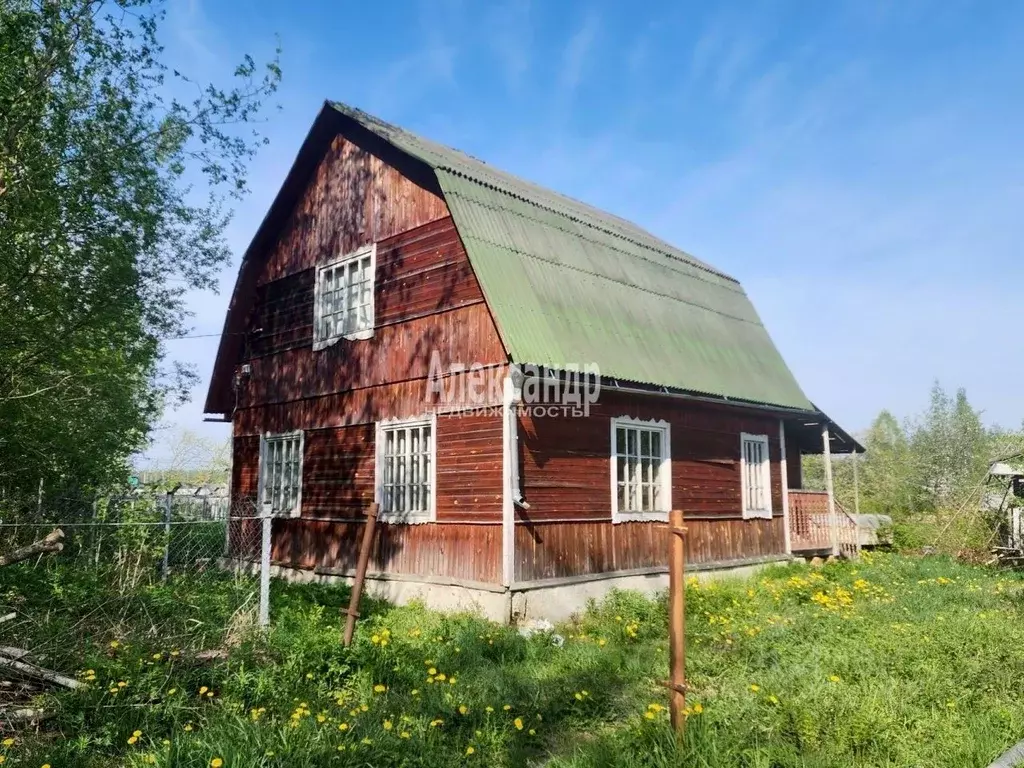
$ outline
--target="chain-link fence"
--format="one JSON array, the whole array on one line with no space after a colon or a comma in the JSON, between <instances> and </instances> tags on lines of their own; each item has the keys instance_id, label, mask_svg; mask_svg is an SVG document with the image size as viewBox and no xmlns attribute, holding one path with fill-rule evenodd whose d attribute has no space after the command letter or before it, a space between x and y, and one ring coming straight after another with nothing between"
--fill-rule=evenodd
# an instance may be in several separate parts
<instances>
[{"instance_id":1,"label":"chain-link fence","mask_svg":"<svg viewBox=\"0 0 1024 768\"><path fill-rule=\"evenodd\" d=\"M178 492L133 491L90 499L46 500L37 505L15 507L0 497L0 720L16 706L27 707L34 697L53 687L51 678L32 673L19 659L32 659L31 665L43 664L65 675L84 675L92 659L125 647L155 646L183 654L222 653L268 622L270 522L249 502L232 504L226 495Z\"/></svg>"},{"instance_id":2,"label":"chain-link fence","mask_svg":"<svg viewBox=\"0 0 1024 768\"><path fill-rule=\"evenodd\" d=\"M166 579L177 572L202 570L209 568L233 568L248 571L258 570L261 562L261 521L255 505L246 500L232 504L227 494L170 491L161 493L141 492L107 496L86 503L78 502L64 510L47 509L43 514L20 519L0 520L0 553L12 552L39 540L57 528L63 533L59 558L63 562L74 562L78 567L113 568L128 585L141 584L152 578Z\"/></svg>"}]
</instances>

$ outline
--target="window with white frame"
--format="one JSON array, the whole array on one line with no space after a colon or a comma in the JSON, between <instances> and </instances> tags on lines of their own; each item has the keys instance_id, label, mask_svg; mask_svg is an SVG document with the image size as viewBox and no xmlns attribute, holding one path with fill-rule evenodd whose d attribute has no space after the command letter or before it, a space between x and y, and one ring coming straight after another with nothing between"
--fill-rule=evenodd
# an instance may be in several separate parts
<instances>
[{"instance_id":1,"label":"window with white frame","mask_svg":"<svg viewBox=\"0 0 1024 768\"><path fill-rule=\"evenodd\" d=\"M379 423L377 433L377 462L376 467L378 498L381 517L389 522L425 522L434 518L435 422L433 418L410 421Z\"/></svg>"},{"instance_id":2,"label":"window with white frame","mask_svg":"<svg viewBox=\"0 0 1024 768\"><path fill-rule=\"evenodd\" d=\"M670 429L666 421L646 422L624 417L613 419L611 428L612 448L611 465L613 523L634 520L665 520L671 504Z\"/></svg>"},{"instance_id":3,"label":"window with white frame","mask_svg":"<svg viewBox=\"0 0 1024 768\"><path fill-rule=\"evenodd\" d=\"M296 517L300 515L303 448L303 432L293 432L284 434L269 434L261 437L259 486L261 507L264 503L271 503L275 515Z\"/></svg>"},{"instance_id":4,"label":"window with white frame","mask_svg":"<svg viewBox=\"0 0 1024 768\"><path fill-rule=\"evenodd\" d=\"M318 268L316 276L314 316L314 349L321 349L332 344L341 338L363 339L372 337L374 326L374 299L375 243Z\"/></svg>"},{"instance_id":5,"label":"window with white frame","mask_svg":"<svg viewBox=\"0 0 1024 768\"><path fill-rule=\"evenodd\" d=\"M767 436L741 433L741 462L742 510L744 518L770 518L772 514L771 505L769 449Z\"/></svg>"}]
</instances>

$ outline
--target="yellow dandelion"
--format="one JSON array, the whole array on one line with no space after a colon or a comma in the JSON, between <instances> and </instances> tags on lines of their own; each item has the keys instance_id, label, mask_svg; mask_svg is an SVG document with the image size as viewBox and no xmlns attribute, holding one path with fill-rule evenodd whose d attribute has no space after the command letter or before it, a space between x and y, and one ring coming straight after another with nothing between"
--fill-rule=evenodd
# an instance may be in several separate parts
<instances>
[{"instance_id":1,"label":"yellow dandelion","mask_svg":"<svg viewBox=\"0 0 1024 768\"><path fill-rule=\"evenodd\" d=\"M311 680L315 677L314 676L312 672L307 672L305 676L307 680Z\"/></svg>"},{"instance_id":2,"label":"yellow dandelion","mask_svg":"<svg viewBox=\"0 0 1024 768\"><path fill-rule=\"evenodd\" d=\"M176 688L172 688L167 691L167 695L173 695L176 693L177 689Z\"/></svg>"},{"instance_id":3,"label":"yellow dandelion","mask_svg":"<svg viewBox=\"0 0 1024 768\"><path fill-rule=\"evenodd\" d=\"M449 684L451 685L455 685L456 683L456 679L455 677L451 677L450 679L449 677Z\"/></svg>"},{"instance_id":4,"label":"yellow dandelion","mask_svg":"<svg viewBox=\"0 0 1024 768\"><path fill-rule=\"evenodd\" d=\"M523 722L521 718L517 717L513 722L517 730L522 730L524 726Z\"/></svg>"},{"instance_id":5,"label":"yellow dandelion","mask_svg":"<svg viewBox=\"0 0 1024 768\"><path fill-rule=\"evenodd\" d=\"M360 710L364 712L368 711L369 708L367 704L366 705L365 703L360 705Z\"/></svg>"},{"instance_id":6,"label":"yellow dandelion","mask_svg":"<svg viewBox=\"0 0 1024 768\"><path fill-rule=\"evenodd\" d=\"M531 736L537 735L536 734L536 730L532 728L528 730L528 734Z\"/></svg>"},{"instance_id":7,"label":"yellow dandelion","mask_svg":"<svg viewBox=\"0 0 1024 768\"><path fill-rule=\"evenodd\" d=\"M387 720L383 721L383 727L385 731L391 731L393 728L393 724L391 720Z\"/></svg>"},{"instance_id":8,"label":"yellow dandelion","mask_svg":"<svg viewBox=\"0 0 1024 768\"><path fill-rule=\"evenodd\" d=\"M441 719L435 719L430 722L430 726L433 727L437 727L443 724L444 721Z\"/></svg>"},{"instance_id":9,"label":"yellow dandelion","mask_svg":"<svg viewBox=\"0 0 1024 768\"><path fill-rule=\"evenodd\" d=\"M323 713L319 713L316 717L317 721L322 724L322 723L326 722L327 718Z\"/></svg>"},{"instance_id":10,"label":"yellow dandelion","mask_svg":"<svg viewBox=\"0 0 1024 768\"><path fill-rule=\"evenodd\" d=\"M836 675L832 675L828 678L830 682L837 683L841 681L841 680L840 676Z\"/></svg>"},{"instance_id":11,"label":"yellow dandelion","mask_svg":"<svg viewBox=\"0 0 1024 768\"><path fill-rule=\"evenodd\" d=\"M136 737L141 737L144 733L140 730L135 730L132 735Z\"/></svg>"},{"instance_id":12,"label":"yellow dandelion","mask_svg":"<svg viewBox=\"0 0 1024 768\"><path fill-rule=\"evenodd\" d=\"M468 712L468 707L465 705L460 705L458 708L459 713L465 716Z\"/></svg>"},{"instance_id":13,"label":"yellow dandelion","mask_svg":"<svg viewBox=\"0 0 1024 768\"><path fill-rule=\"evenodd\" d=\"M475 751L474 747L470 745L466 749L465 755L470 755L474 753Z\"/></svg>"},{"instance_id":14,"label":"yellow dandelion","mask_svg":"<svg viewBox=\"0 0 1024 768\"><path fill-rule=\"evenodd\" d=\"M760 686L756 684L750 684L749 689L752 692L756 693L760 691Z\"/></svg>"},{"instance_id":15,"label":"yellow dandelion","mask_svg":"<svg viewBox=\"0 0 1024 768\"><path fill-rule=\"evenodd\" d=\"M6 757L2 755L0 755L0 764L2 764L6 762Z\"/></svg>"},{"instance_id":16,"label":"yellow dandelion","mask_svg":"<svg viewBox=\"0 0 1024 768\"><path fill-rule=\"evenodd\" d=\"M219 757L213 757L210 762L210 768L221 768L224 763L223 759Z\"/></svg>"},{"instance_id":17,"label":"yellow dandelion","mask_svg":"<svg viewBox=\"0 0 1024 768\"><path fill-rule=\"evenodd\" d=\"M409 692L412 696L416 696L419 695L419 690L417 689L413 689Z\"/></svg>"},{"instance_id":18,"label":"yellow dandelion","mask_svg":"<svg viewBox=\"0 0 1024 768\"><path fill-rule=\"evenodd\" d=\"M385 685L381 684L376 684L373 688L374 693L384 693L387 689Z\"/></svg>"},{"instance_id":19,"label":"yellow dandelion","mask_svg":"<svg viewBox=\"0 0 1024 768\"><path fill-rule=\"evenodd\" d=\"M10 737L3 739L2 744L5 747L12 747L15 743L15 739Z\"/></svg>"},{"instance_id":20,"label":"yellow dandelion","mask_svg":"<svg viewBox=\"0 0 1024 768\"><path fill-rule=\"evenodd\" d=\"M113 649L117 649L120 645L119 641L115 640L114 640L110 642L109 647Z\"/></svg>"},{"instance_id":21,"label":"yellow dandelion","mask_svg":"<svg viewBox=\"0 0 1024 768\"><path fill-rule=\"evenodd\" d=\"M188 723L184 726L183 730L187 732L191 732L193 729L192 723Z\"/></svg>"},{"instance_id":22,"label":"yellow dandelion","mask_svg":"<svg viewBox=\"0 0 1024 768\"><path fill-rule=\"evenodd\" d=\"M153 660L161 660L162 658L162 654L160 653L155 653L151 656Z\"/></svg>"},{"instance_id":23,"label":"yellow dandelion","mask_svg":"<svg viewBox=\"0 0 1024 768\"><path fill-rule=\"evenodd\" d=\"M430 667L428 670L428 675L432 676L437 675L437 671L435 667Z\"/></svg>"},{"instance_id":24,"label":"yellow dandelion","mask_svg":"<svg viewBox=\"0 0 1024 768\"><path fill-rule=\"evenodd\" d=\"M489 706L486 706L485 708L485 712L489 713L493 713L494 711L493 707Z\"/></svg>"},{"instance_id":25,"label":"yellow dandelion","mask_svg":"<svg viewBox=\"0 0 1024 768\"><path fill-rule=\"evenodd\" d=\"M134 736L130 736L127 740L128 745L133 745L138 742L138 737L133 735Z\"/></svg>"},{"instance_id":26,"label":"yellow dandelion","mask_svg":"<svg viewBox=\"0 0 1024 768\"><path fill-rule=\"evenodd\" d=\"M644 717L649 720L654 720L656 716L654 712L650 710L648 710L644 713Z\"/></svg>"},{"instance_id":27,"label":"yellow dandelion","mask_svg":"<svg viewBox=\"0 0 1024 768\"><path fill-rule=\"evenodd\" d=\"M503 710L506 711L510 711L511 709L511 705L507 704L506 703L503 707Z\"/></svg>"},{"instance_id":28,"label":"yellow dandelion","mask_svg":"<svg viewBox=\"0 0 1024 768\"><path fill-rule=\"evenodd\" d=\"M442 682L446 680L447 679L445 674L443 673L438 673L435 677L436 681Z\"/></svg>"},{"instance_id":29,"label":"yellow dandelion","mask_svg":"<svg viewBox=\"0 0 1024 768\"><path fill-rule=\"evenodd\" d=\"M703 712L703 708L702 704L698 702L693 705L693 713L698 715Z\"/></svg>"},{"instance_id":30,"label":"yellow dandelion","mask_svg":"<svg viewBox=\"0 0 1024 768\"><path fill-rule=\"evenodd\" d=\"M200 695L206 694L209 690L207 686L206 687L205 685L200 687L198 691Z\"/></svg>"},{"instance_id":31,"label":"yellow dandelion","mask_svg":"<svg viewBox=\"0 0 1024 768\"><path fill-rule=\"evenodd\" d=\"M348 730L349 726L347 722L343 722L338 725L338 730L343 732Z\"/></svg>"},{"instance_id":32,"label":"yellow dandelion","mask_svg":"<svg viewBox=\"0 0 1024 768\"><path fill-rule=\"evenodd\" d=\"M407 739L411 738L411 736L410 732L406 731L402 731L399 735L401 739Z\"/></svg>"}]
</instances>

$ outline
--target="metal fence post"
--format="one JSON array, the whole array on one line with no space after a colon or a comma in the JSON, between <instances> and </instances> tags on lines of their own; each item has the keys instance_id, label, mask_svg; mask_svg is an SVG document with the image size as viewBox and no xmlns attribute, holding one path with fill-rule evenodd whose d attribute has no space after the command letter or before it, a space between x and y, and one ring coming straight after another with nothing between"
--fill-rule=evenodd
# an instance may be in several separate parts
<instances>
[{"instance_id":1,"label":"metal fence post","mask_svg":"<svg viewBox=\"0 0 1024 768\"><path fill-rule=\"evenodd\" d=\"M169 555L171 543L171 524L173 505L173 491L170 491L165 494L164 517L164 527L165 543L162 564L161 574L163 582L167 580L169 573Z\"/></svg>"},{"instance_id":2,"label":"metal fence post","mask_svg":"<svg viewBox=\"0 0 1024 768\"><path fill-rule=\"evenodd\" d=\"M272 506L271 502L264 502L261 511L261 530L262 536L260 570L259 626L266 628L269 624L269 601L271 545Z\"/></svg>"}]
</instances>

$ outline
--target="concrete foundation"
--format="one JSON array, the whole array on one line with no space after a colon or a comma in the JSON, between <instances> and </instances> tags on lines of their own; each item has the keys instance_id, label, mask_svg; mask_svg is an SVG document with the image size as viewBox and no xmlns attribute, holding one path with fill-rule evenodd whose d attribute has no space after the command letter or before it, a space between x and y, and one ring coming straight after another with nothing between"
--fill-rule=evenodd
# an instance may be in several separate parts
<instances>
[{"instance_id":1,"label":"concrete foundation","mask_svg":"<svg viewBox=\"0 0 1024 768\"><path fill-rule=\"evenodd\" d=\"M554 622L565 621L584 610L589 600L599 601L614 589L636 591L651 596L668 588L668 573L664 567L641 570L512 584L511 589L485 583L423 578L390 574L368 574L365 583L365 594L397 604L421 602L431 609L449 612L471 612L493 621L503 623L545 618ZM687 576L695 576L700 580L748 577L768 565L789 562L789 557L774 557L737 562L694 566L687 569ZM321 570L310 570L274 565L271 569L271 576L298 583L353 583L352 575ZM224 566L252 570L257 566L248 562L226 561Z\"/></svg>"}]
</instances>

